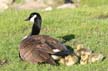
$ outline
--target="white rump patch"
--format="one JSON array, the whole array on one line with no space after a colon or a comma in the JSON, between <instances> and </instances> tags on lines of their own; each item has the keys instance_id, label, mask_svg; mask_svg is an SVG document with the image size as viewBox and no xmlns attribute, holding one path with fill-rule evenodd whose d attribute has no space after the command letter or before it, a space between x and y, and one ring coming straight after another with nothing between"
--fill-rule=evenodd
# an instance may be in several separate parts
<instances>
[{"instance_id":1,"label":"white rump patch","mask_svg":"<svg viewBox=\"0 0 108 71\"><path fill-rule=\"evenodd\" d=\"M55 60L61 59L60 58L60 57L55 55L51 55L51 57Z\"/></svg>"},{"instance_id":2,"label":"white rump patch","mask_svg":"<svg viewBox=\"0 0 108 71\"><path fill-rule=\"evenodd\" d=\"M58 49L53 49L53 52L58 53L56 52L60 52L60 50Z\"/></svg>"},{"instance_id":3,"label":"white rump patch","mask_svg":"<svg viewBox=\"0 0 108 71\"><path fill-rule=\"evenodd\" d=\"M38 16L36 15L34 15L34 16L30 18L30 22L34 23L34 19Z\"/></svg>"}]
</instances>

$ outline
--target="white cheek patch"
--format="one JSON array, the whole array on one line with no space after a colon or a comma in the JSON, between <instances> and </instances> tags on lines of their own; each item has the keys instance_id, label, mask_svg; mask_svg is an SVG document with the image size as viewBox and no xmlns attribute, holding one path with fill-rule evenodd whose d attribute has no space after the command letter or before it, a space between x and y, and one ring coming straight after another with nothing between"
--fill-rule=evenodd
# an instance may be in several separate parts
<instances>
[{"instance_id":1,"label":"white cheek patch","mask_svg":"<svg viewBox=\"0 0 108 71\"><path fill-rule=\"evenodd\" d=\"M38 16L36 15L34 15L34 16L30 18L30 22L34 23L34 19Z\"/></svg>"},{"instance_id":2,"label":"white cheek patch","mask_svg":"<svg viewBox=\"0 0 108 71\"><path fill-rule=\"evenodd\" d=\"M60 52L60 50L58 49L53 49L53 52L58 53L56 52Z\"/></svg>"}]
</instances>

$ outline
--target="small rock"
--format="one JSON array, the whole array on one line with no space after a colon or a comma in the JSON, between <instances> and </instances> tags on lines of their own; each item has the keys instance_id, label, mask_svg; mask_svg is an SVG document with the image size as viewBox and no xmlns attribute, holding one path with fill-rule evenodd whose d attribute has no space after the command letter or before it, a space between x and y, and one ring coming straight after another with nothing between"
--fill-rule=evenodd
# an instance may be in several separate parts
<instances>
[{"instance_id":1,"label":"small rock","mask_svg":"<svg viewBox=\"0 0 108 71\"><path fill-rule=\"evenodd\" d=\"M45 7L45 11L50 11L54 9L50 6L46 8Z\"/></svg>"},{"instance_id":2,"label":"small rock","mask_svg":"<svg viewBox=\"0 0 108 71\"><path fill-rule=\"evenodd\" d=\"M78 7L74 4L68 3L67 4L63 4L63 5L57 7L57 9L61 9L70 8L74 8Z\"/></svg>"}]
</instances>

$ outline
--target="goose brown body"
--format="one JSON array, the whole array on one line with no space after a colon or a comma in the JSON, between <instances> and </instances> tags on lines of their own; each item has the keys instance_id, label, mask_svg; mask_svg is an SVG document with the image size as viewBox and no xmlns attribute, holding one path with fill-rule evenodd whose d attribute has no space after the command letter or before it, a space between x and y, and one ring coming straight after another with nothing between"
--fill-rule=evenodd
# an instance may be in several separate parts
<instances>
[{"instance_id":1,"label":"goose brown body","mask_svg":"<svg viewBox=\"0 0 108 71\"><path fill-rule=\"evenodd\" d=\"M31 63L41 63L43 62L51 64L56 64L55 60L52 58L52 55L60 56L64 56L68 54L69 54L68 49L62 44L57 40L47 35L38 35L40 31L40 27L42 26L39 26L41 23L40 19L37 23L34 22L31 35L23 39L20 44L19 50L21 59L27 61ZM34 34L34 31L38 32L38 34ZM37 16L38 18L38 13ZM34 19L37 20L39 19ZM36 14L35 12L34 14Z\"/></svg>"},{"instance_id":2,"label":"goose brown body","mask_svg":"<svg viewBox=\"0 0 108 71\"><path fill-rule=\"evenodd\" d=\"M51 64L55 64L55 62L51 57L50 55L52 55L56 53L52 51L54 50L52 49L59 49L61 51L67 50L65 46L61 44L58 40L55 39L50 37L51 36L43 35L32 35L34 36L30 36L26 38L21 42L20 47L20 55L22 59L30 62L35 63L47 62Z\"/></svg>"}]
</instances>

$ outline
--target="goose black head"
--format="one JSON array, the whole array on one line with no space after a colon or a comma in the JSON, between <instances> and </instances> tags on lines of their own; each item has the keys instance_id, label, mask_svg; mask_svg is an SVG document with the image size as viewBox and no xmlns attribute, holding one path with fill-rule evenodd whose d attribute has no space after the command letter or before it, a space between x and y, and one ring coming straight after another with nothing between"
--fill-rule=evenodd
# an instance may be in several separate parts
<instances>
[{"instance_id":1,"label":"goose black head","mask_svg":"<svg viewBox=\"0 0 108 71\"><path fill-rule=\"evenodd\" d=\"M26 20L25 18L25 21L29 21L33 23L35 23L40 22L41 24L42 19L41 21L41 17L39 13L35 12L33 12L33 14L32 12Z\"/></svg>"},{"instance_id":2,"label":"goose black head","mask_svg":"<svg viewBox=\"0 0 108 71\"><path fill-rule=\"evenodd\" d=\"M41 29L41 25L42 21L41 16L39 13L35 12L33 12L33 14L32 12L26 20L25 18L25 21L29 21L33 23L31 35L38 35L39 34Z\"/></svg>"}]
</instances>

